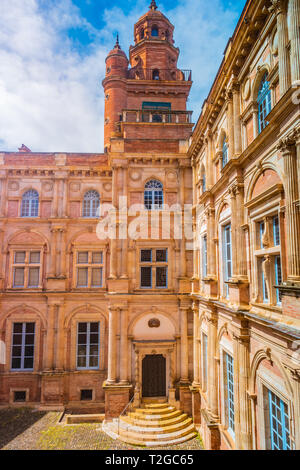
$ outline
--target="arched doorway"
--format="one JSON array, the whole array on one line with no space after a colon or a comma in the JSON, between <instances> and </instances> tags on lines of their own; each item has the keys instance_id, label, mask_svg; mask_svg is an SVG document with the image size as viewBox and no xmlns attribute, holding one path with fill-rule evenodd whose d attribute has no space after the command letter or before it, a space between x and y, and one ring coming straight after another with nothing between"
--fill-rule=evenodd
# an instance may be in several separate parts
<instances>
[{"instance_id":1,"label":"arched doorway","mask_svg":"<svg viewBox=\"0 0 300 470\"><path fill-rule=\"evenodd\" d=\"M146 355L142 362L142 397L162 397L166 396L166 358L162 355Z\"/></svg>"}]
</instances>

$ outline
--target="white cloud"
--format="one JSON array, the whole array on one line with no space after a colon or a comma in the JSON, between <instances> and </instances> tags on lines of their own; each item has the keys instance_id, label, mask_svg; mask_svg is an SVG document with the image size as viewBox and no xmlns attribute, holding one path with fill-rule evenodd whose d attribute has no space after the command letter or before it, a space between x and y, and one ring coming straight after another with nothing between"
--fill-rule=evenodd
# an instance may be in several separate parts
<instances>
[{"instance_id":1,"label":"white cloud","mask_svg":"<svg viewBox=\"0 0 300 470\"><path fill-rule=\"evenodd\" d=\"M133 8L125 13L119 7L108 8L103 11L104 28L97 30L84 19L71 0L5 0L0 0L0 144L2 150L16 150L23 142L34 151L52 151L101 152L103 148L103 93L101 83L105 69L105 57L113 45L113 36L119 31L123 49L127 52L133 40L133 26L136 21L148 8L149 0L138 0ZM175 25L175 41L181 50L180 67L193 69L194 87L188 107L195 110L194 121L198 118L202 102L209 89L222 57L222 53L237 17L236 13L224 8L219 0L213 0L209 3L203 0L180 0L179 5L171 11L163 11ZM73 27L80 28L88 33L95 42L87 48L87 53L79 52L67 34L67 29Z\"/></svg>"}]
</instances>

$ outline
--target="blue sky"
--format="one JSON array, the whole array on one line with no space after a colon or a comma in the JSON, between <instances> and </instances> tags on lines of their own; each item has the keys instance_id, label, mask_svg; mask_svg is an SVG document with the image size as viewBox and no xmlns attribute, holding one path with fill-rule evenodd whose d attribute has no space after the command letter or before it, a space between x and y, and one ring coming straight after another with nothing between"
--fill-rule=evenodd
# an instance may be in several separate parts
<instances>
[{"instance_id":1,"label":"blue sky","mask_svg":"<svg viewBox=\"0 0 300 470\"><path fill-rule=\"evenodd\" d=\"M122 48L127 54L129 45L133 43L133 25L148 9L151 0L0 0L0 150L14 151L23 143L35 151L103 152L103 93L101 82L104 75L106 54L114 45L116 34L118 30ZM245 0L226 1L222 0L157 0L158 7L175 26L175 45L180 48L179 67L193 70L193 86L188 105L194 112L193 119L197 121L203 101L208 93L221 61L226 44L233 31L244 6Z\"/></svg>"}]
</instances>

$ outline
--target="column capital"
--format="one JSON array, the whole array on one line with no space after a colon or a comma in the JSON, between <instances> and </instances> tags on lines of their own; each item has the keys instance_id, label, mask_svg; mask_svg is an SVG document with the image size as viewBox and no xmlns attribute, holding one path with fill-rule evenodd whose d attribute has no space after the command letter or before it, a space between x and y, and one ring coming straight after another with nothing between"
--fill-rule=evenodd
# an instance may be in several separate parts
<instances>
[{"instance_id":1,"label":"column capital","mask_svg":"<svg viewBox=\"0 0 300 470\"><path fill-rule=\"evenodd\" d=\"M285 12L286 5L286 1L284 0L271 0L272 5L269 9L270 12L274 12L277 15L281 14Z\"/></svg>"},{"instance_id":2,"label":"column capital","mask_svg":"<svg viewBox=\"0 0 300 470\"><path fill-rule=\"evenodd\" d=\"M277 145L277 149L280 150L283 156L289 155L293 153L293 149L295 148L296 140L293 134L290 135L284 138L280 139Z\"/></svg>"}]
</instances>

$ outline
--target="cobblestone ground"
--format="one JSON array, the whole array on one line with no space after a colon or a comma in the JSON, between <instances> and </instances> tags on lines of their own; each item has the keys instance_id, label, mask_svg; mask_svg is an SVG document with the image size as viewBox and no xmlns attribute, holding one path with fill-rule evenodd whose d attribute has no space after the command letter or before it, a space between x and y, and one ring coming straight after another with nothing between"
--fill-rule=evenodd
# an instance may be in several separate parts
<instances>
[{"instance_id":1,"label":"cobblestone ground","mask_svg":"<svg viewBox=\"0 0 300 470\"><path fill-rule=\"evenodd\" d=\"M9 408L0 410L0 450L119 450L141 450L141 447L130 446L117 440L112 439L100 430L101 425L97 424L88 424L66 425L57 423L61 414L57 412L41 412L26 408L14 409ZM203 450L200 438L196 438L180 445L169 447L159 447L159 449L194 450Z\"/></svg>"}]
</instances>

